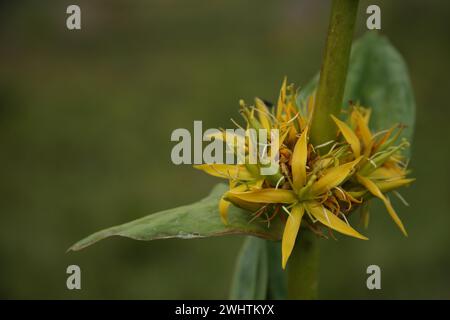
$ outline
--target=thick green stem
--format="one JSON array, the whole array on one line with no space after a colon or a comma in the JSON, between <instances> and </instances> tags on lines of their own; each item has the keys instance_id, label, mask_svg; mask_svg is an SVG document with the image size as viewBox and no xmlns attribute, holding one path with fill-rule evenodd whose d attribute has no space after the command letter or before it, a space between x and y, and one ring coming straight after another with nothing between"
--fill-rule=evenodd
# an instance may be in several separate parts
<instances>
[{"instance_id":1,"label":"thick green stem","mask_svg":"<svg viewBox=\"0 0 450 320\"><path fill-rule=\"evenodd\" d=\"M319 298L318 297L319 265L319 246L317 236L308 229L302 229L299 233L295 247L290 257L287 269L288 275L288 299L305 300L311 300Z\"/></svg>"},{"instance_id":2,"label":"thick green stem","mask_svg":"<svg viewBox=\"0 0 450 320\"><path fill-rule=\"evenodd\" d=\"M312 121L311 134L312 143L316 145L327 142L335 138L337 130L329 115L338 115L341 110L351 49L351 47L359 0L333 0L332 5L330 22L324 56L320 74L319 84L316 95L316 103ZM319 249L316 237L310 230L302 229L299 234L295 247L290 257L288 267L288 299L316 299L318 295L319 261Z\"/></svg>"},{"instance_id":3,"label":"thick green stem","mask_svg":"<svg viewBox=\"0 0 450 320\"><path fill-rule=\"evenodd\" d=\"M320 74L320 78L316 96L316 101L311 128L311 137L312 143L316 145L324 143L334 139L336 135L336 128L329 115L338 115L341 109L352 42L359 0L333 0L332 5L330 21L324 56Z\"/></svg>"}]
</instances>

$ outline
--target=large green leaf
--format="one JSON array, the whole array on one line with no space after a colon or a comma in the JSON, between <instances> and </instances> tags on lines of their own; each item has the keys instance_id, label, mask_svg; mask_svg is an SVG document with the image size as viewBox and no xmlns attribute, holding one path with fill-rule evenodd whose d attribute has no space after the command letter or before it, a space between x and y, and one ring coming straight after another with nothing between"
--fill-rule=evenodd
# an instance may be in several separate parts
<instances>
[{"instance_id":1,"label":"large green leaf","mask_svg":"<svg viewBox=\"0 0 450 320\"><path fill-rule=\"evenodd\" d=\"M274 299L276 300L285 299L287 295L287 283L286 274L281 267L281 247L280 242L271 241L253 237L247 237L239 254L236 265L230 293L230 299Z\"/></svg>"},{"instance_id":2,"label":"large green leaf","mask_svg":"<svg viewBox=\"0 0 450 320\"><path fill-rule=\"evenodd\" d=\"M241 234L257 236L263 238L277 240L281 238L282 224L278 219L274 219L268 229L267 223L257 219L251 222L252 217L249 212L230 206L229 219L229 224L225 225L221 222L218 210L218 203L221 196L227 189L226 184L219 184L214 187L209 196L195 203L155 213L133 221L97 232L78 242L69 249L75 251L80 250L101 240L113 236L119 236L131 238L137 240L149 240L173 238L191 239L232 234Z\"/></svg>"},{"instance_id":3,"label":"large green leaf","mask_svg":"<svg viewBox=\"0 0 450 320\"><path fill-rule=\"evenodd\" d=\"M415 118L415 102L407 67L400 54L384 36L380 36L377 32L373 31L367 33L353 44L344 98L344 109L348 107L349 101L360 102L363 106L371 107L373 112L370 125L373 130L377 131L386 129L397 123L401 123L407 126L402 135L412 141ZM304 103L309 95L313 93L317 86L319 77L317 74L300 92L298 99L298 103Z\"/></svg>"}]
</instances>

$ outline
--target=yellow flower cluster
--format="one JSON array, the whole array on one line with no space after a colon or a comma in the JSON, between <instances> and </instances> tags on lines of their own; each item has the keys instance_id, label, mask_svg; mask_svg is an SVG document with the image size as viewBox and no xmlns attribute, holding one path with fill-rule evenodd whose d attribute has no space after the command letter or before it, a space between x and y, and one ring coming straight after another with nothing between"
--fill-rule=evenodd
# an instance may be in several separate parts
<instances>
[{"instance_id":1,"label":"yellow flower cluster","mask_svg":"<svg viewBox=\"0 0 450 320\"><path fill-rule=\"evenodd\" d=\"M215 176L229 179L230 189L223 196L218 205L223 222L227 223L228 208L231 204L249 211L256 217L266 217L267 221L277 218L284 219L285 225L282 240L282 265L284 269L293 249L300 226L309 228L317 234L324 236L327 230L332 236L332 230L364 240L368 239L350 226L347 217L358 208L361 212L361 217L366 227L368 223L368 203L373 196L382 200L388 212L403 234L407 234L386 193L393 191L402 199L395 189L409 184L415 179L407 179L407 162L400 151L410 145L406 140L398 141L402 129L402 125L396 125L389 129L374 133L369 128L371 110L355 105L351 106L345 122L331 115L336 125L336 139L321 145L314 145L309 142L309 128L314 107L314 96L309 97L305 105L298 105L297 92L292 85L288 86L284 80L277 103L274 107L256 97L254 106L247 106L241 102L241 113L246 120L247 130L251 128L279 129L279 150L267 150L272 154L278 151L279 157L279 172L272 176L261 176L257 165L239 164L235 165L219 164L204 164L195 167ZM225 140L225 134L219 138Z\"/></svg>"}]
</instances>

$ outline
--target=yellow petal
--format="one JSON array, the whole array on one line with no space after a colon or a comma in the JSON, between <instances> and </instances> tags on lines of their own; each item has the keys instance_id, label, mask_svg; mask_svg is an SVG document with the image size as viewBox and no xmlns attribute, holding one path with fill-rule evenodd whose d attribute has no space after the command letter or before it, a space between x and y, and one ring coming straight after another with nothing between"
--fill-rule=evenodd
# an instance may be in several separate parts
<instances>
[{"instance_id":1,"label":"yellow petal","mask_svg":"<svg viewBox=\"0 0 450 320\"><path fill-rule=\"evenodd\" d=\"M313 112L314 114L316 95L316 90L314 90L314 92L308 97L307 104L307 109L306 111L308 119L307 120L308 123L311 123Z\"/></svg>"},{"instance_id":2,"label":"yellow petal","mask_svg":"<svg viewBox=\"0 0 450 320\"><path fill-rule=\"evenodd\" d=\"M365 187L375 196L382 200L384 203L389 213L394 221L400 229L405 236L407 236L407 233L402 222L393 208L388 198L384 196L380 189L378 187L374 182L369 179L358 174L357 177L358 181Z\"/></svg>"},{"instance_id":3,"label":"yellow petal","mask_svg":"<svg viewBox=\"0 0 450 320\"><path fill-rule=\"evenodd\" d=\"M226 140L227 135L230 139L236 140L233 142L234 141L229 141L230 145L231 143L240 144L245 144L245 136L238 134L234 133L230 131L231 132L216 132L209 134L205 135L205 139L206 138L210 140L212 139L210 138L214 138L222 141L226 141Z\"/></svg>"},{"instance_id":4,"label":"yellow petal","mask_svg":"<svg viewBox=\"0 0 450 320\"><path fill-rule=\"evenodd\" d=\"M255 203L282 203L287 204L296 202L297 200L295 193L289 190L268 188L266 189L257 190L246 192L241 192L231 191L227 192L227 198L233 199L234 198L240 199L244 201Z\"/></svg>"},{"instance_id":5,"label":"yellow petal","mask_svg":"<svg viewBox=\"0 0 450 320\"><path fill-rule=\"evenodd\" d=\"M287 81L287 77L285 77L281 88L277 106L277 113L276 113L278 121L279 120L281 120L282 110L283 112L283 107L285 103L286 93Z\"/></svg>"},{"instance_id":6,"label":"yellow petal","mask_svg":"<svg viewBox=\"0 0 450 320\"><path fill-rule=\"evenodd\" d=\"M355 117L358 128L365 146L367 147L371 145L372 139L372 135L368 126L366 119L364 119L360 112L356 110L355 113Z\"/></svg>"},{"instance_id":7,"label":"yellow petal","mask_svg":"<svg viewBox=\"0 0 450 320\"><path fill-rule=\"evenodd\" d=\"M235 152L239 149L238 146L244 146L244 149L247 150L246 139L248 138L246 138L248 131L245 132L245 135L238 134L234 132L228 131L230 132L217 132L209 134L208 134L204 137L212 141L212 138L225 142L231 151Z\"/></svg>"},{"instance_id":8,"label":"yellow petal","mask_svg":"<svg viewBox=\"0 0 450 320\"><path fill-rule=\"evenodd\" d=\"M328 227L337 231L343 234L364 240L368 240L369 239L359 233L345 222L340 219L335 215L320 204L316 202L308 201L310 202L305 202L305 206L307 211L316 219L321 223Z\"/></svg>"},{"instance_id":9,"label":"yellow petal","mask_svg":"<svg viewBox=\"0 0 450 320\"><path fill-rule=\"evenodd\" d=\"M351 197L356 198L361 198L367 194L368 192L368 191L364 189L365 190L351 191L347 192Z\"/></svg>"},{"instance_id":10,"label":"yellow petal","mask_svg":"<svg viewBox=\"0 0 450 320\"><path fill-rule=\"evenodd\" d=\"M223 199L223 197L222 197L219 202L219 208L220 216L222 221L226 226L228 223L228 210L231 203Z\"/></svg>"},{"instance_id":11,"label":"yellow petal","mask_svg":"<svg viewBox=\"0 0 450 320\"><path fill-rule=\"evenodd\" d=\"M370 119L372 111L372 109L368 108L363 110L365 110L365 112L362 116L364 120L366 125L368 126L369 124Z\"/></svg>"},{"instance_id":12,"label":"yellow petal","mask_svg":"<svg viewBox=\"0 0 450 320\"><path fill-rule=\"evenodd\" d=\"M255 212L261 208L261 204L254 203L241 200L241 199L229 197L229 192L243 192L248 190L252 190L258 187L259 181L254 184L243 184L236 186L230 187L230 190L224 194L221 200L225 202L231 203L237 207L251 212ZM219 202L219 209L221 216L225 214L225 220L227 223L228 207L224 203Z\"/></svg>"},{"instance_id":13,"label":"yellow petal","mask_svg":"<svg viewBox=\"0 0 450 320\"><path fill-rule=\"evenodd\" d=\"M301 135L296 144L294 150L292 157L292 164L291 162L294 190L298 190L304 186L306 182L306 173L307 151L307 134L308 128L306 128Z\"/></svg>"},{"instance_id":14,"label":"yellow petal","mask_svg":"<svg viewBox=\"0 0 450 320\"><path fill-rule=\"evenodd\" d=\"M294 247L297 235L300 228L301 222L304 212L304 207L300 205L295 205L292 209L285 226L282 239L282 268L285 269L287 261Z\"/></svg>"},{"instance_id":15,"label":"yellow petal","mask_svg":"<svg viewBox=\"0 0 450 320\"><path fill-rule=\"evenodd\" d=\"M362 157L360 157L353 161L337 167L334 167L326 171L324 175L315 183L313 185L311 189L311 195L316 196L327 192L333 188L340 185L349 175L356 164L360 161Z\"/></svg>"},{"instance_id":16,"label":"yellow petal","mask_svg":"<svg viewBox=\"0 0 450 320\"><path fill-rule=\"evenodd\" d=\"M331 116L335 122L338 127L344 138L350 146L353 152L355 157L359 157L361 152L361 148L360 143L358 138L352 129L344 122L336 118L335 116L331 115Z\"/></svg>"},{"instance_id":17,"label":"yellow petal","mask_svg":"<svg viewBox=\"0 0 450 320\"><path fill-rule=\"evenodd\" d=\"M397 179L399 180L386 181L376 182L376 184L381 191L384 192L388 192L410 184L416 180L417 179Z\"/></svg>"},{"instance_id":18,"label":"yellow petal","mask_svg":"<svg viewBox=\"0 0 450 320\"><path fill-rule=\"evenodd\" d=\"M251 202L244 201L240 199L231 197L231 199L228 194L225 194L224 199L226 201L228 201L237 207L253 213L257 212L263 205L264 204L260 204Z\"/></svg>"},{"instance_id":19,"label":"yellow petal","mask_svg":"<svg viewBox=\"0 0 450 320\"><path fill-rule=\"evenodd\" d=\"M396 170L392 168L383 167L379 167L369 175L367 176L369 179L376 180L380 179L385 180L385 179L402 178L405 174L405 172L403 171Z\"/></svg>"},{"instance_id":20,"label":"yellow petal","mask_svg":"<svg viewBox=\"0 0 450 320\"><path fill-rule=\"evenodd\" d=\"M201 170L213 176L222 178L233 179L237 180L250 181L256 178L251 172L249 172L245 165L238 165L216 164L203 164L201 165L195 165L194 168Z\"/></svg>"},{"instance_id":21,"label":"yellow petal","mask_svg":"<svg viewBox=\"0 0 450 320\"><path fill-rule=\"evenodd\" d=\"M226 193L222 196L222 197L219 202L219 211L221 218L222 221L225 225L228 224L228 210L231 203L225 199ZM230 190L232 190L236 192L241 192L245 191L249 188L246 184L242 184L237 186L231 186L234 184L230 183Z\"/></svg>"},{"instance_id":22,"label":"yellow petal","mask_svg":"<svg viewBox=\"0 0 450 320\"><path fill-rule=\"evenodd\" d=\"M269 116L269 111L267 107L264 102L260 99L259 98L255 98L255 104L256 108L259 112L259 120L264 129L268 130L268 132L269 132L271 128L271 124Z\"/></svg>"},{"instance_id":23,"label":"yellow petal","mask_svg":"<svg viewBox=\"0 0 450 320\"><path fill-rule=\"evenodd\" d=\"M288 131L288 143L293 144L297 139L297 135L298 133L296 128L294 124L295 123L291 123L288 128L287 133Z\"/></svg>"}]
</instances>

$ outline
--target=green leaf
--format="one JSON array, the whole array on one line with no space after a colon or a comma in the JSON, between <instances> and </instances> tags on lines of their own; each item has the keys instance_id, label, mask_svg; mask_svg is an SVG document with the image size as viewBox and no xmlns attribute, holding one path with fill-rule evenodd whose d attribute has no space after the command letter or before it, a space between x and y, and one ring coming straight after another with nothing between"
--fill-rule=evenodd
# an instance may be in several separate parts
<instances>
[{"instance_id":1,"label":"green leaf","mask_svg":"<svg viewBox=\"0 0 450 320\"><path fill-rule=\"evenodd\" d=\"M281 244L279 241L275 242L275 241L266 240L267 249L268 253L268 262L269 274L267 295L267 299L274 300L283 300L287 298L287 273L282 269L281 258Z\"/></svg>"},{"instance_id":2,"label":"green leaf","mask_svg":"<svg viewBox=\"0 0 450 320\"><path fill-rule=\"evenodd\" d=\"M80 250L101 240L113 236L119 236L126 237L137 240L149 240L173 238L190 239L233 234L240 234L256 236L267 239L280 240L282 232L282 222L277 219L271 222L270 229L266 223L257 218L251 222L252 216L249 212L230 206L229 217L229 224L225 226L222 222L218 210L218 202L222 195L228 188L225 184L219 184L214 187L209 196L195 203L155 213L133 221L97 232L78 242L69 249L75 251Z\"/></svg>"},{"instance_id":3,"label":"green leaf","mask_svg":"<svg viewBox=\"0 0 450 320\"><path fill-rule=\"evenodd\" d=\"M250 300L266 299L281 300L286 298L287 294L287 283L286 274L281 267L281 246L279 240L278 242L252 237L247 237L239 254L234 273L230 294L230 299L252 299Z\"/></svg>"},{"instance_id":4,"label":"green leaf","mask_svg":"<svg viewBox=\"0 0 450 320\"><path fill-rule=\"evenodd\" d=\"M239 254L232 282L230 294L230 299L237 300L262 300L266 298L269 277L267 247L266 240L253 237L247 237Z\"/></svg>"},{"instance_id":5,"label":"green leaf","mask_svg":"<svg viewBox=\"0 0 450 320\"><path fill-rule=\"evenodd\" d=\"M375 132L386 129L397 123L401 123L407 126L402 135L412 142L415 119L415 102L407 67L399 52L391 45L387 38L375 32L368 32L353 44L344 98L343 109L348 108L349 101L360 102L363 106L371 107L373 112L370 125ZM313 93L318 83L319 75L316 75L300 92L298 99L299 105L303 105L309 95Z\"/></svg>"}]
</instances>

